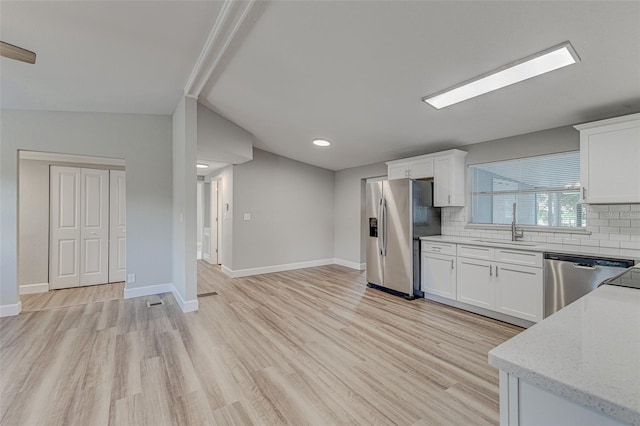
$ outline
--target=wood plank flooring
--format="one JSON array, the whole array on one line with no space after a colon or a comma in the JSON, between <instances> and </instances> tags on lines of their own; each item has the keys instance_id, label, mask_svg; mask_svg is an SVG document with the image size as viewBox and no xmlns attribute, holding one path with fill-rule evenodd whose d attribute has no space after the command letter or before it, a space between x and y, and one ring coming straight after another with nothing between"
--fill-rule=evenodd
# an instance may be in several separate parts
<instances>
[{"instance_id":1,"label":"wood plank flooring","mask_svg":"<svg viewBox=\"0 0 640 426\"><path fill-rule=\"evenodd\" d=\"M183 315L171 295L113 300L29 313L0 319L0 425L118 425L291 424L296 425L367 424L431 425L498 424L498 372L487 364L487 351L520 332L520 328L424 300L408 301L366 287L363 273L338 266L329 266L229 280L215 268L199 262L199 280L207 280L206 291L217 291L218 295L199 298L200 311ZM147 308L146 301L164 299L164 305Z\"/></svg>"},{"instance_id":2,"label":"wood plank flooring","mask_svg":"<svg viewBox=\"0 0 640 426\"><path fill-rule=\"evenodd\" d=\"M29 312L66 307L123 298L125 283L123 282L112 283L72 288L67 289L53 290L43 293L21 295L20 299L22 303L22 312Z\"/></svg>"}]
</instances>

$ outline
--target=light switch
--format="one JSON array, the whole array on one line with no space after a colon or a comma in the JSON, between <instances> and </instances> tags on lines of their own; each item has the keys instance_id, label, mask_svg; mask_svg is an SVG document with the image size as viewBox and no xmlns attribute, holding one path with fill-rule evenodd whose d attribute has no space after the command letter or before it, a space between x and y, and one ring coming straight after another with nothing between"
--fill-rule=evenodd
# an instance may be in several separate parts
<instances>
[{"instance_id":1,"label":"light switch","mask_svg":"<svg viewBox=\"0 0 640 426\"><path fill-rule=\"evenodd\" d=\"M251 219L251 214L249 213L245 213L244 216L244 221L250 221Z\"/></svg>"}]
</instances>

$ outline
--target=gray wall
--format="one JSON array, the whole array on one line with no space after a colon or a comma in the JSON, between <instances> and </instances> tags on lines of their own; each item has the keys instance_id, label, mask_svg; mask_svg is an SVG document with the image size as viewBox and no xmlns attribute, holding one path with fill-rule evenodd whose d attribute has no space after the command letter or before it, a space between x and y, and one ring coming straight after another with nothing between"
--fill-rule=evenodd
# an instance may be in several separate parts
<instances>
[{"instance_id":1,"label":"gray wall","mask_svg":"<svg viewBox=\"0 0 640 426\"><path fill-rule=\"evenodd\" d=\"M334 257L337 259L358 264L366 263L366 249L364 240L367 233L365 221L363 220L365 207L364 198L365 179L375 177L387 175L387 167L385 163L378 163L374 164L342 170L335 172L334 195L335 199L334 210L335 219L334 242Z\"/></svg>"},{"instance_id":2,"label":"gray wall","mask_svg":"<svg viewBox=\"0 0 640 426\"><path fill-rule=\"evenodd\" d=\"M172 141L171 118L167 116L151 115L1 110L0 147L0 242L1 248L0 305L18 304L17 272L17 215L18 149L120 158L125 159L127 167L127 272L137 274L137 282L127 286L131 288L171 282L172 273L171 269L172 257L171 250L172 172L171 147Z\"/></svg>"},{"instance_id":3,"label":"gray wall","mask_svg":"<svg viewBox=\"0 0 640 426\"><path fill-rule=\"evenodd\" d=\"M58 166L81 167L99 169L124 170L124 167L92 164L20 159L19 164L19 216L18 225L19 229L18 248L18 285L48 283L49 239L49 203L50 181L49 166L54 165Z\"/></svg>"},{"instance_id":4,"label":"gray wall","mask_svg":"<svg viewBox=\"0 0 640 426\"><path fill-rule=\"evenodd\" d=\"M318 260L332 259L334 250L334 172L256 149L254 149L253 160L247 163L233 167L233 207L230 212L233 216L233 256L231 269L238 270ZM251 221L243 221L244 213L251 213Z\"/></svg>"},{"instance_id":5,"label":"gray wall","mask_svg":"<svg viewBox=\"0 0 640 426\"><path fill-rule=\"evenodd\" d=\"M225 163L237 164L241 164L252 159L253 151L253 135L230 121L211 110L198 102L197 107L197 158L200 160L208 160Z\"/></svg>"},{"instance_id":6,"label":"gray wall","mask_svg":"<svg viewBox=\"0 0 640 426\"><path fill-rule=\"evenodd\" d=\"M465 160L467 165L479 164L556 153L579 150L579 132L571 126L558 127L560 128L549 129L532 133L500 139L469 145L458 147L468 153Z\"/></svg>"}]
</instances>

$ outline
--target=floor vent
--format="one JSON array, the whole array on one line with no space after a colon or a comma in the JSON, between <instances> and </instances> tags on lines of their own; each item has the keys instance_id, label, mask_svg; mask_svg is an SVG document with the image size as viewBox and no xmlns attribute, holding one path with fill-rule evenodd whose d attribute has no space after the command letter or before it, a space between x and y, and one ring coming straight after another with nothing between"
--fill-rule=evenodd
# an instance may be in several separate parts
<instances>
[{"instance_id":1,"label":"floor vent","mask_svg":"<svg viewBox=\"0 0 640 426\"><path fill-rule=\"evenodd\" d=\"M164 302L161 300L157 301L152 301L154 302L149 301L147 302L147 306L150 307L158 306L160 305L164 305Z\"/></svg>"},{"instance_id":2,"label":"floor vent","mask_svg":"<svg viewBox=\"0 0 640 426\"><path fill-rule=\"evenodd\" d=\"M196 296L200 298L204 297L218 295L218 293L214 291L212 292L205 293L199 294Z\"/></svg>"}]
</instances>

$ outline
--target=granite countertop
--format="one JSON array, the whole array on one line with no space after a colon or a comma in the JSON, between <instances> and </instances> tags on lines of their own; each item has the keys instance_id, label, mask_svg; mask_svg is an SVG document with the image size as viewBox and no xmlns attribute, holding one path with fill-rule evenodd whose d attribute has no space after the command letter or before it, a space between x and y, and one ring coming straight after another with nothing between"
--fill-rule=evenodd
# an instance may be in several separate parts
<instances>
[{"instance_id":1,"label":"granite countertop","mask_svg":"<svg viewBox=\"0 0 640 426\"><path fill-rule=\"evenodd\" d=\"M489 352L489 363L498 369L514 375L529 383L624 422L640 425L640 290L629 288L604 285L499 346Z\"/></svg>"},{"instance_id":2,"label":"granite countertop","mask_svg":"<svg viewBox=\"0 0 640 426\"><path fill-rule=\"evenodd\" d=\"M569 245L538 243L526 241L520 241L513 243L508 240L504 241L486 238L474 237L476 238L444 235L438 235L434 236L420 237L421 241L444 242L459 244L463 244L523 250L537 252L549 252L590 256L594 256L611 259L624 259L633 260L637 263L640 262L640 258L632 256L605 254L600 254L596 252L598 248ZM489 240L487 241L478 241L480 240Z\"/></svg>"}]
</instances>

